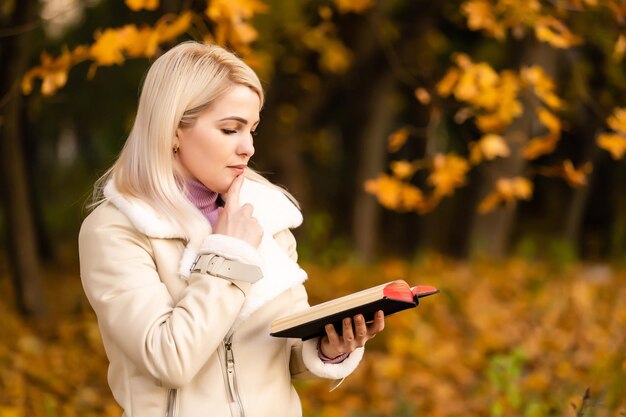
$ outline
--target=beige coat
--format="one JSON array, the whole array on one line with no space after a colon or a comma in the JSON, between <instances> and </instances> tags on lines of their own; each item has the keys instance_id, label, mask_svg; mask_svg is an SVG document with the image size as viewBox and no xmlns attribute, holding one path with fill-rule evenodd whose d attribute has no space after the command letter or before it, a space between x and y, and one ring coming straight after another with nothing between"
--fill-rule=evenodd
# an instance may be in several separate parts
<instances>
[{"instance_id":1,"label":"beige coat","mask_svg":"<svg viewBox=\"0 0 626 417\"><path fill-rule=\"evenodd\" d=\"M105 192L109 200L96 208L83 222L79 239L81 276L85 292L96 313L105 349L110 362L108 378L114 397L124 410L125 417L187 417L204 416L289 417L302 415L300 402L290 380L312 375L340 380L355 370L364 352L360 348L341 364L325 364L317 357L316 340L303 342L269 336L270 322L276 318L307 306L307 296L303 285L306 275L296 262L295 239L288 229L300 225L301 214L282 194L261 184L245 181L241 193L242 204L248 202L254 205L254 213L265 232L261 246L256 250L243 242L226 236L210 235L199 249L186 246L179 231L145 205L122 197L109 183ZM188 275L189 268L198 253L215 253L235 260L260 265L264 278L252 285L198 273Z\"/></svg>"}]
</instances>

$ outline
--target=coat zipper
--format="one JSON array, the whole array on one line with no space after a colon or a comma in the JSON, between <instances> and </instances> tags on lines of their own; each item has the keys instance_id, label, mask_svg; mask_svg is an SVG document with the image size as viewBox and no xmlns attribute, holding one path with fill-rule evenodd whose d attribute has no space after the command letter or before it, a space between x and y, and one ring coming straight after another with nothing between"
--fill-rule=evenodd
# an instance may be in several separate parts
<instances>
[{"instance_id":1,"label":"coat zipper","mask_svg":"<svg viewBox=\"0 0 626 417\"><path fill-rule=\"evenodd\" d=\"M176 405L178 394L178 389L168 389L167 394L167 405L165 415L165 417L175 417L176 415L175 410L176 412Z\"/></svg>"},{"instance_id":2,"label":"coat zipper","mask_svg":"<svg viewBox=\"0 0 626 417\"><path fill-rule=\"evenodd\" d=\"M242 402L238 391L236 375L235 368L235 361L233 352L232 348L232 344L233 334L231 333L225 338L224 342L226 365L227 380L231 401L236 403L239 409L239 414L241 417L245 417L245 414Z\"/></svg>"}]
</instances>

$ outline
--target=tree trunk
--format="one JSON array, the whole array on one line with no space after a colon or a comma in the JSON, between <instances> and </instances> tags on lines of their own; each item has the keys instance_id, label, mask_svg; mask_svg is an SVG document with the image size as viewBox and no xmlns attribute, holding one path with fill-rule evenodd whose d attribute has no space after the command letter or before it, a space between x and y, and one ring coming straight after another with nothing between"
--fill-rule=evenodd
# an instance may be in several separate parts
<instances>
[{"instance_id":1,"label":"tree trunk","mask_svg":"<svg viewBox=\"0 0 626 417\"><path fill-rule=\"evenodd\" d=\"M12 278L15 288L18 307L23 314L38 316L43 314L47 309L41 279L32 204L24 161L21 118L23 111L23 98L19 89L21 78L28 65L32 31L28 31L2 40L2 59L5 64L1 70L0 113L2 118L0 146L3 200L3 210L7 232L9 263L13 273ZM16 3L10 23L10 27L23 27L36 19L37 2L33 0L23 0Z\"/></svg>"},{"instance_id":2,"label":"tree trunk","mask_svg":"<svg viewBox=\"0 0 626 417\"><path fill-rule=\"evenodd\" d=\"M373 178L385 169L386 152L385 147L386 139L394 114L393 107L390 102L395 86L395 80L390 72L383 73L371 88L370 99L371 106L368 112L371 116L367 121L363 130L356 178L358 186L356 191L352 226L353 240L357 254L362 260L367 260L375 253L379 239L381 207L372 195L366 193L363 188L364 181Z\"/></svg>"},{"instance_id":3,"label":"tree trunk","mask_svg":"<svg viewBox=\"0 0 626 417\"><path fill-rule=\"evenodd\" d=\"M517 119L506 129L505 136L507 143L511 150L511 157L482 164L479 169L483 182L478 188L479 201L494 189L496 181L502 177L508 177L522 176L527 164L521 153L521 149L535 133L536 120L535 111L539 104L537 99L529 91L520 96L524 109L523 115ZM505 255L508 251L509 238L514 224L517 208L513 205L509 206L505 205L498 208L487 214L474 213L471 227L469 244L471 253L485 253L497 258ZM555 75L556 56L554 50L544 44L533 41L527 41L525 45L525 51L520 65L540 65L549 77Z\"/></svg>"}]
</instances>

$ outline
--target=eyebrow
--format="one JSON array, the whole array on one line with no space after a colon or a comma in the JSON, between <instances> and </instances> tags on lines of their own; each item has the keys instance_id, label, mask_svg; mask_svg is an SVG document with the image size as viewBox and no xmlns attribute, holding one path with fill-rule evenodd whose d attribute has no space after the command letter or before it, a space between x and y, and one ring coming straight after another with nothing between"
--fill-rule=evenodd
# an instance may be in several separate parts
<instances>
[{"instance_id":1,"label":"eyebrow","mask_svg":"<svg viewBox=\"0 0 626 417\"><path fill-rule=\"evenodd\" d=\"M249 121L241 117L235 116L229 116L218 120L221 121L219 122L224 121L233 120L241 123L245 125L247 125ZM258 121L254 123L257 124L260 122Z\"/></svg>"}]
</instances>

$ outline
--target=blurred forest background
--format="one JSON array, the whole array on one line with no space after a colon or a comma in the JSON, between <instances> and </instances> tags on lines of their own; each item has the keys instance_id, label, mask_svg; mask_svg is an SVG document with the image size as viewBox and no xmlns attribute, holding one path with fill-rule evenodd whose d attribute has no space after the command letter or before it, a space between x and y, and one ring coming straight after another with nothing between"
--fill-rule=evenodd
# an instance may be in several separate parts
<instances>
[{"instance_id":1,"label":"blurred forest background","mask_svg":"<svg viewBox=\"0 0 626 417\"><path fill-rule=\"evenodd\" d=\"M442 295L426 300L418 313L389 318L388 330L373 342L362 368L335 393L319 382L298 385L307 416L488 415L492 416L621 415L626 411L626 301L626 161L626 1L617 0L128 0L0 0L0 189L2 197L0 264L0 417L121 415L106 387L106 362L93 315L82 295L77 264L77 235L93 182L112 164L132 124L142 78L152 60L176 43L191 39L222 44L234 50L258 72L266 88L267 102L262 112L253 167L291 191L301 203L306 223L296 231L301 259L310 275L307 285L313 303L389 279L402 278L442 287Z\"/></svg>"}]
</instances>

